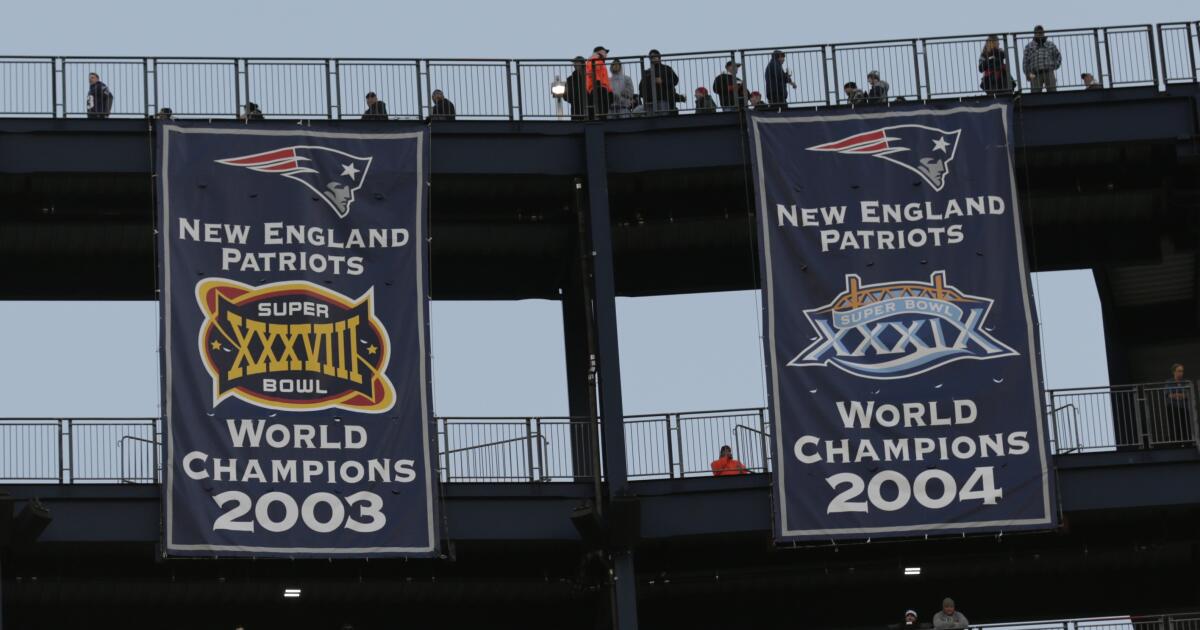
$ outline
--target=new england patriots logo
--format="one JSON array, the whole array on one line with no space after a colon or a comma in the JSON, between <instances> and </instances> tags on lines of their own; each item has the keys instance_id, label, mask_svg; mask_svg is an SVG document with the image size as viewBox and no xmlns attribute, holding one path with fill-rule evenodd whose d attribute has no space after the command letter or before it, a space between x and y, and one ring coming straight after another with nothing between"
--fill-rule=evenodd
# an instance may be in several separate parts
<instances>
[{"instance_id":1,"label":"new england patriots logo","mask_svg":"<svg viewBox=\"0 0 1200 630\"><path fill-rule=\"evenodd\" d=\"M217 160L220 164L246 168L260 172L278 174L303 184L315 193L341 218L346 217L355 198L355 192L362 187L373 158L354 156L338 150L316 146L292 146L255 154Z\"/></svg>"},{"instance_id":2,"label":"new england patriots logo","mask_svg":"<svg viewBox=\"0 0 1200 630\"><path fill-rule=\"evenodd\" d=\"M817 334L810 345L787 364L794 367L832 366L859 377L874 379L895 379L913 376L962 359L987 360L1017 355L1014 350L993 336L984 325L992 305L993 299L970 295L946 283L944 270L932 272L929 281L898 281L863 286L858 275L845 275L846 288L826 305L803 311Z\"/></svg>"},{"instance_id":3,"label":"new england patriots logo","mask_svg":"<svg viewBox=\"0 0 1200 630\"><path fill-rule=\"evenodd\" d=\"M806 150L870 156L886 160L914 172L936 191L941 191L944 186L950 163L954 159L961 129L949 131L921 125L909 124L886 127L854 135L838 140L810 147Z\"/></svg>"}]
</instances>

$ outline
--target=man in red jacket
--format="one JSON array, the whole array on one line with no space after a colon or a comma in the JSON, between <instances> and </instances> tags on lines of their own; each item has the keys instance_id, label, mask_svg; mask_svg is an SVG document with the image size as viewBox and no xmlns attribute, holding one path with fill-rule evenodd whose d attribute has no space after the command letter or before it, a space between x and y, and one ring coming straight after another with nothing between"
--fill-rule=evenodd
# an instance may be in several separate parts
<instances>
[{"instance_id":1,"label":"man in red jacket","mask_svg":"<svg viewBox=\"0 0 1200 630\"><path fill-rule=\"evenodd\" d=\"M587 60L586 75L586 88L591 106L591 118L598 119L606 118L609 110L609 106L612 100L612 91L609 74L605 63L609 50L602 46L596 46L593 55Z\"/></svg>"},{"instance_id":2,"label":"man in red jacket","mask_svg":"<svg viewBox=\"0 0 1200 630\"><path fill-rule=\"evenodd\" d=\"M741 462L733 458L730 446L726 445L721 447L719 458L711 463L711 467L714 476L723 476L749 474L749 472Z\"/></svg>"}]
</instances>

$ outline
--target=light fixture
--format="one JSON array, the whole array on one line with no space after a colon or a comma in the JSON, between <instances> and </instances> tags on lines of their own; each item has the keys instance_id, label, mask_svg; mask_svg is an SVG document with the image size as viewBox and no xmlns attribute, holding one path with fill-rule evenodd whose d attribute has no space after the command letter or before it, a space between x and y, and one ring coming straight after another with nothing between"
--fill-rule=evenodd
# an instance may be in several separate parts
<instances>
[{"instance_id":1,"label":"light fixture","mask_svg":"<svg viewBox=\"0 0 1200 630\"><path fill-rule=\"evenodd\" d=\"M904 576L916 576L921 575L921 567L904 567Z\"/></svg>"},{"instance_id":2,"label":"light fixture","mask_svg":"<svg viewBox=\"0 0 1200 630\"><path fill-rule=\"evenodd\" d=\"M566 91L566 85L562 80L560 75L556 75L550 89L552 95L555 100L555 109L557 118L562 119L564 114L563 101Z\"/></svg>"},{"instance_id":3,"label":"light fixture","mask_svg":"<svg viewBox=\"0 0 1200 630\"><path fill-rule=\"evenodd\" d=\"M285 588L283 594L283 598L300 598L302 590L298 588Z\"/></svg>"}]
</instances>

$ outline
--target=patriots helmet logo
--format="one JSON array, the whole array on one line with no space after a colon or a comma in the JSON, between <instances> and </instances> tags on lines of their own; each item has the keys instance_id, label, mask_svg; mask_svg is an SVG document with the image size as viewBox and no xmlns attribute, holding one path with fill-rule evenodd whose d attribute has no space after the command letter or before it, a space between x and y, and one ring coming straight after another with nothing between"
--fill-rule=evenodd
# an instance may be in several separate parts
<instances>
[{"instance_id":1,"label":"patriots helmet logo","mask_svg":"<svg viewBox=\"0 0 1200 630\"><path fill-rule=\"evenodd\" d=\"M886 160L914 172L936 191L943 189L950 164L955 156L961 129L949 131L923 125L907 124L887 127L854 135L838 140L810 147L806 150L833 152L850 155L866 155Z\"/></svg>"},{"instance_id":2,"label":"patriots helmet logo","mask_svg":"<svg viewBox=\"0 0 1200 630\"><path fill-rule=\"evenodd\" d=\"M216 160L219 164L247 168L258 172L278 174L303 184L315 193L341 218L346 217L355 198L355 193L364 183L373 158L356 156L334 149L316 146L291 146L255 154Z\"/></svg>"}]
</instances>

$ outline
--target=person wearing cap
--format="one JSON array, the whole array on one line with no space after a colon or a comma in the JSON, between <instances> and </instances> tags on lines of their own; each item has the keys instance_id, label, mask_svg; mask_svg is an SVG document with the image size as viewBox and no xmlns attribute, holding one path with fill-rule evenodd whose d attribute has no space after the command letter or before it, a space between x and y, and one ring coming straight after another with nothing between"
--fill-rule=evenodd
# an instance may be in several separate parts
<instances>
[{"instance_id":1,"label":"person wearing cap","mask_svg":"<svg viewBox=\"0 0 1200 630\"><path fill-rule=\"evenodd\" d=\"M685 96L679 94L675 91L679 81L678 76L670 66L662 63L661 54L657 49L651 49L648 54L650 63L643 73L639 88L645 107L645 111L649 113L660 113L677 114L676 103L687 100Z\"/></svg>"},{"instance_id":2,"label":"person wearing cap","mask_svg":"<svg viewBox=\"0 0 1200 630\"><path fill-rule=\"evenodd\" d=\"M942 610L935 614L933 618L933 626L934 630L964 630L969 627L969 622L964 615L956 610L954 599L947 597L942 601Z\"/></svg>"},{"instance_id":3,"label":"person wearing cap","mask_svg":"<svg viewBox=\"0 0 1200 630\"><path fill-rule=\"evenodd\" d=\"M452 121L456 119L456 109L454 104L446 97L441 89L435 89L431 94L432 102L429 120L441 120Z\"/></svg>"},{"instance_id":4,"label":"person wearing cap","mask_svg":"<svg viewBox=\"0 0 1200 630\"><path fill-rule=\"evenodd\" d=\"M923 623L919 622L919 618L917 612L913 608L905 611L904 616L902 621L888 626L889 630L921 630L930 627L928 623Z\"/></svg>"},{"instance_id":5,"label":"person wearing cap","mask_svg":"<svg viewBox=\"0 0 1200 630\"><path fill-rule=\"evenodd\" d=\"M163 107L156 113L155 118L162 120L171 120L173 117L173 110L168 107Z\"/></svg>"},{"instance_id":6,"label":"person wearing cap","mask_svg":"<svg viewBox=\"0 0 1200 630\"><path fill-rule=\"evenodd\" d=\"M573 71L566 80L566 90L562 99L571 104L571 120L586 120L588 116L588 96L586 76L587 72L585 67L587 60L581 56L576 56L572 61Z\"/></svg>"},{"instance_id":7,"label":"person wearing cap","mask_svg":"<svg viewBox=\"0 0 1200 630\"><path fill-rule=\"evenodd\" d=\"M1022 61L1022 67L1031 85L1031 91L1035 93L1042 91L1056 92L1056 82L1055 71L1061 67L1061 54L1054 43L1047 38L1043 26L1039 25L1034 28L1034 37L1024 49Z\"/></svg>"},{"instance_id":8,"label":"person wearing cap","mask_svg":"<svg viewBox=\"0 0 1200 630\"><path fill-rule=\"evenodd\" d=\"M586 89L590 105L590 119L606 119L612 99L612 88L605 60L609 51L604 46L596 46L591 57L587 60L586 73Z\"/></svg>"},{"instance_id":9,"label":"person wearing cap","mask_svg":"<svg viewBox=\"0 0 1200 630\"><path fill-rule=\"evenodd\" d=\"M695 99L695 108L697 114L703 114L716 113L717 110L715 101L709 93L706 87L701 86L696 88L694 93Z\"/></svg>"},{"instance_id":10,"label":"person wearing cap","mask_svg":"<svg viewBox=\"0 0 1200 630\"><path fill-rule=\"evenodd\" d=\"M1095 79L1093 74L1087 72L1081 73L1081 79L1086 90L1094 90L1103 88L1102 84Z\"/></svg>"},{"instance_id":11,"label":"person wearing cap","mask_svg":"<svg viewBox=\"0 0 1200 630\"><path fill-rule=\"evenodd\" d=\"M612 88L613 100L613 112L616 117L625 118L629 117L637 103L637 94L631 77L623 71L623 65L619 59L615 59L610 65L610 84Z\"/></svg>"},{"instance_id":12,"label":"person wearing cap","mask_svg":"<svg viewBox=\"0 0 1200 630\"><path fill-rule=\"evenodd\" d=\"M878 70L871 70L867 76L867 81L870 86L866 95L866 104L886 104L888 101L888 92L891 86L885 81L881 80Z\"/></svg>"},{"instance_id":13,"label":"person wearing cap","mask_svg":"<svg viewBox=\"0 0 1200 630\"><path fill-rule=\"evenodd\" d=\"M388 116L385 102L378 99L376 93L372 91L366 94L367 109L362 116L362 120L387 120Z\"/></svg>"},{"instance_id":14,"label":"person wearing cap","mask_svg":"<svg viewBox=\"0 0 1200 630\"><path fill-rule=\"evenodd\" d=\"M782 110L787 109L787 86L796 88L796 84L784 66L785 54L780 50L775 50L772 54L771 60L767 65L765 72L766 97L772 108Z\"/></svg>"},{"instance_id":15,"label":"person wearing cap","mask_svg":"<svg viewBox=\"0 0 1200 630\"><path fill-rule=\"evenodd\" d=\"M716 77L712 86L712 90L719 100L724 111L735 111L745 106L747 96L745 88L737 74L741 64L731 60L725 63L725 71Z\"/></svg>"},{"instance_id":16,"label":"person wearing cap","mask_svg":"<svg viewBox=\"0 0 1200 630\"><path fill-rule=\"evenodd\" d=\"M763 103L761 92L757 91L752 91L749 95L748 107L755 111L768 111L771 109L764 101Z\"/></svg>"}]
</instances>

